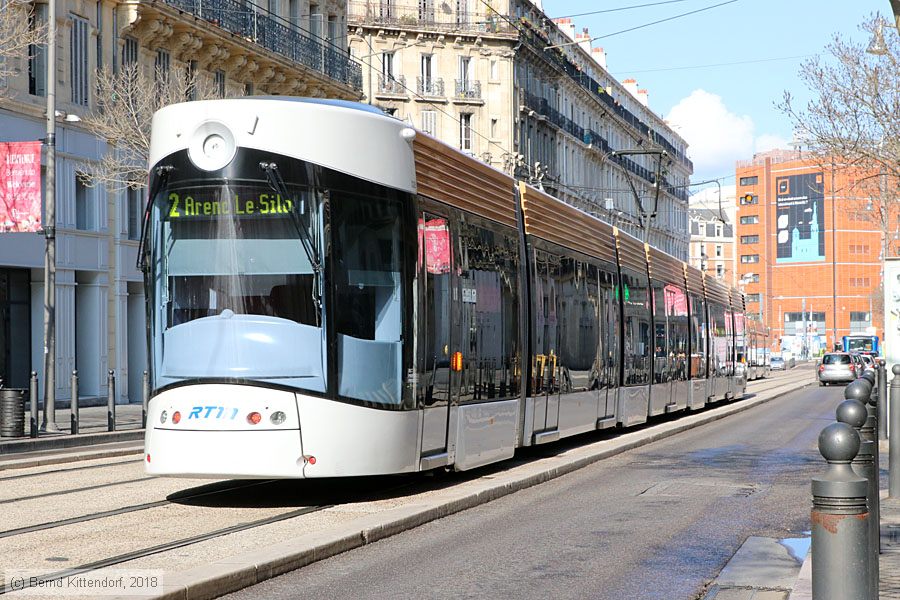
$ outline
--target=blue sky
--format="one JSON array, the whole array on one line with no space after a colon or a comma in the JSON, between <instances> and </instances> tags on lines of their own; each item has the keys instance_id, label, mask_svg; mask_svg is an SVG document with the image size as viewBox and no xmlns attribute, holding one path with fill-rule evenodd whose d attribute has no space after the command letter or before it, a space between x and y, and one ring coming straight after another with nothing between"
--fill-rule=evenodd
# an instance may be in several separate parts
<instances>
[{"instance_id":1,"label":"blue sky","mask_svg":"<svg viewBox=\"0 0 900 600\"><path fill-rule=\"evenodd\" d=\"M821 53L835 32L866 43L869 39L857 27L873 13L890 14L890 0L739 0L702 12L591 42L607 51L607 68L616 79L636 78L639 87L648 89L650 107L658 114L670 120L691 146L689 152L695 164L694 181L729 176L723 183L733 183L735 160L751 158L754 152L782 146L791 139L792 127L789 119L774 107L786 89L803 102L811 97L797 76L803 57ZM587 27L592 38L718 4L728 0L680 0L666 4L628 10L572 17L577 31ZM543 0L543 9L550 18L664 1L660 0ZM739 62L744 64L683 68Z\"/></svg>"}]
</instances>

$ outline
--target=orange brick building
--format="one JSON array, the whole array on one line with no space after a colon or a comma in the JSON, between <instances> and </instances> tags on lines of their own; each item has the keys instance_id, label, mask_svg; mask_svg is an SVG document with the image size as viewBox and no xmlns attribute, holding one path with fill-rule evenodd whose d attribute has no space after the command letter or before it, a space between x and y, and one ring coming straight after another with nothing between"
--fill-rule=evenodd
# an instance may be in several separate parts
<instances>
[{"instance_id":1,"label":"orange brick building","mask_svg":"<svg viewBox=\"0 0 900 600\"><path fill-rule=\"evenodd\" d=\"M882 251L887 247L883 233L886 227L896 227L896 218L883 220L881 207L896 211L879 191L878 178L848 169L823 169L815 161L804 159L795 151L778 150L756 155L752 161L738 161L736 172L736 196L735 239L739 282L747 297L747 311L760 314L773 333L773 351L791 351L797 356L815 356L839 343L842 336L852 333L871 333L883 339Z\"/></svg>"}]
</instances>

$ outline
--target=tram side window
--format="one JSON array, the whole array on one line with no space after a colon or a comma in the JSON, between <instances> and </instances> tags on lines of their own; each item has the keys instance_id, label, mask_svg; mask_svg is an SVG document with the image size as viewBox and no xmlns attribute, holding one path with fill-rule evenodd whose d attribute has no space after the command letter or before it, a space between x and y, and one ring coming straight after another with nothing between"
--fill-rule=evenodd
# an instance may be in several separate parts
<instances>
[{"instance_id":1,"label":"tram side window","mask_svg":"<svg viewBox=\"0 0 900 600\"><path fill-rule=\"evenodd\" d=\"M734 335L733 318L733 314L731 310L726 309L724 314L725 320L726 346L726 355L725 362L727 375L734 375L735 340Z\"/></svg>"},{"instance_id":2,"label":"tram side window","mask_svg":"<svg viewBox=\"0 0 900 600\"><path fill-rule=\"evenodd\" d=\"M618 296L618 277L615 266L607 263L598 268L598 277L601 292L599 298L600 303L599 310L601 327L600 346L598 353L598 362L600 369L600 387L617 387L619 383L619 355L620 331L619 327L620 321Z\"/></svg>"},{"instance_id":3,"label":"tram side window","mask_svg":"<svg viewBox=\"0 0 900 600\"><path fill-rule=\"evenodd\" d=\"M334 299L335 305L332 311L337 337L337 374L339 395L380 404L398 405L402 402L403 376L411 360L403 350L402 339L409 339L408 304L404 279L406 255L414 251L415 229L410 225L405 228L405 207L400 199L363 197L349 194L334 194L331 201L332 258Z\"/></svg>"},{"instance_id":4,"label":"tram side window","mask_svg":"<svg viewBox=\"0 0 900 600\"><path fill-rule=\"evenodd\" d=\"M424 289L424 302L419 303L424 334L420 336L420 401L425 405L450 401L451 320L452 292L451 285L452 241L449 220L445 217L425 214L419 221L419 262L417 271L422 277Z\"/></svg>"},{"instance_id":5,"label":"tram side window","mask_svg":"<svg viewBox=\"0 0 900 600\"><path fill-rule=\"evenodd\" d=\"M559 341L558 329L561 324L558 297L558 286L561 280L561 260L559 256L535 248L534 255L533 306L531 379L529 393L535 396L548 393L558 382L557 374Z\"/></svg>"},{"instance_id":6,"label":"tram side window","mask_svg":"<svg viewBox=\"0 0 900 600\"><path fill-rule=\"evenodd\" d=\"M646 274L642 275L632 270L623 268L620 292L622 300L624 324L624 373L625 385L645 385L650 383L651 371L651 313L649 284Z\"/></svg>"},{"instance_id":7,"label":"tram side window","mask_svg":"<svg viewBox=\"0 0 900 600\"><path fill-rule=\"evenodd\" d=\"M707 366L708 347L707 342L707 313L705 300L694 294L689 295L690 303L690 324L691 346L690 379L706 378L708 373Z\"/></svg>"},{"instance_id":8,"label":"tram side window","mask_svg":"<svg viewBox=\"0 0 900 600\"><path fill-rule=\"evenodd\" d=\"M709 313L710 311L710 319L712 344L711 353L711 374L717 376L723 376L727 373L726 369L727 361L728 343L725 324L725 310L724 306L715 302L710 302Z\"/></svg>"},{"instance_id":9,"label":"tram side window","mask_svg":"<svg viewBox=\"0 0 900 600\"><path fill-rule=\"evenodd\" d=\"M518 240L513 230L507 231L467 215L461 215L459 232L460 256L459 274L461 351L463 355L463 367L459 397L460 402L473 402L513 397L519 393L520 360L518 334Z\"/></svg>"},{"instance_id":10,"label":"tram side window","mask_svg":"<svg viewBox=\"0 0 900 600\"><path fill-rule=\"evenodd\" d=\"M745 330L745 318L743 313L734 312L734 333L735 355L735 370L739 374L744 373L745 365L746 346L747 340Z\"/></svg>"},{"instance_id":11,"label":"tram side window","mask_svg":"<svg viewBox=\"0 0 900 600\"><path fill-rule=\"evenodd\" d=\"M687 380L688 321L687 298L685 292L673 284L666 284L653 280L654 304L655 349L654 356L654 381L658 383L673 380Z\"/></svg>"}]
</instances>

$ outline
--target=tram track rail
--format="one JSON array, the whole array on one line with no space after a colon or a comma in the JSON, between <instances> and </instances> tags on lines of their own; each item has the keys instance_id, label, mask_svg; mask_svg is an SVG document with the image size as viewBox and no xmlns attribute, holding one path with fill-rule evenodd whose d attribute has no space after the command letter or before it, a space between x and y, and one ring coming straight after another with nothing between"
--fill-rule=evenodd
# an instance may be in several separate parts
<instances>
[{"instance_id":1,"label":"tram track rail","mask_svg":"<svg viewBox=\"0 0 900 600\"><path fill-rule=\"evenodd\" d=\"M229 493L257 486L271 484L278 480L264 480L225 487L221 489L207 490L197 493L178 493L172 494L171 498L127 506L40 524L0 531L0 539L57 528L79 523L83 523L110 517L159 507L178 503L183 501Z\"/></svg>"},{"instance_id":2,"label":"tram track rail","mask_svg":"<svg viewBox=\"0 0 900 600\"><path fill-rule=\"evenodd\" d=\"M24 587L29 587L113 566L149 556L199 543L227 535L252 529L320 511L333 507L335 505L322 505L301 508L260 519L237 524L196 535L183 538L103 559L80 565L76 567L47 574L25 582ZM0 590L0 596L15 591L21 591L22 587L13 588L5 584Z\"/></svg>"}]
</instances>

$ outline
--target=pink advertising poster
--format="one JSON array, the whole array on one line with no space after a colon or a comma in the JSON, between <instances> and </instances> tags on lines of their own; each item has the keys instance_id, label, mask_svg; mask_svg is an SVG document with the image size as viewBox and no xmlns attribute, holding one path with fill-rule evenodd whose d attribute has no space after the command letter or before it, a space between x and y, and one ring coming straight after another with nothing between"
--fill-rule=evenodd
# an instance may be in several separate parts
<instances>
[{"instance_id":1,"label":"pink advertising poster","mask_svg":"<svg viewBox=\"0 0 900 600\"><path fill-rule=\"evenodd\" d=\"M0 142L0 233L9 232L35 232L41 230L41 142L36 141L28 142Z\"/></svg>"}]
</instances>

